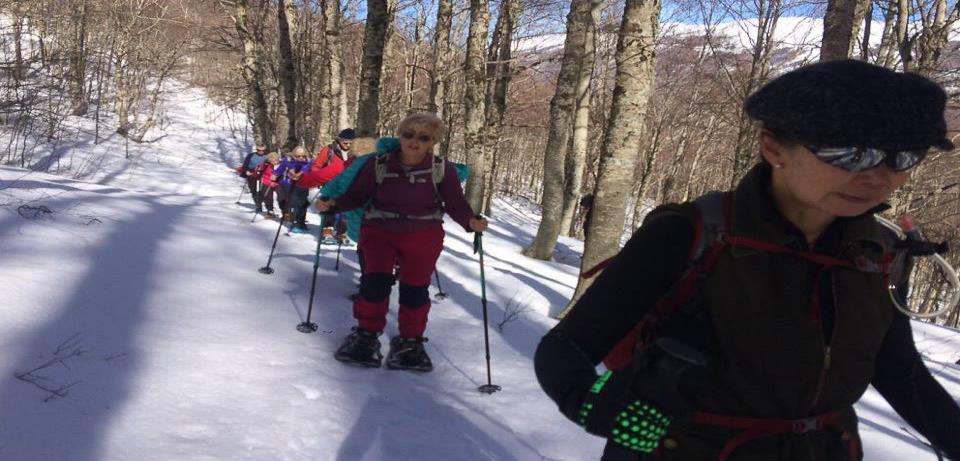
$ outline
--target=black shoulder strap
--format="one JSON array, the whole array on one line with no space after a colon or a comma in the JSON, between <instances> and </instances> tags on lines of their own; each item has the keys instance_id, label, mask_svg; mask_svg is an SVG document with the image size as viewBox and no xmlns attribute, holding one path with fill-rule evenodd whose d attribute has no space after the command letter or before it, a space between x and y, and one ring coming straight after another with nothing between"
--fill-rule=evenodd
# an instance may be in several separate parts
<instances>
[{"instance_id":1,"label":"black shoulder strap","mask_svg":"<svg viewBox=\"0 0 960 461\"><path fill-rule=\"evenodd\" d=\"M729 213L731 196L729 192L711 192L691 202L679 204L671 204L659 206L644 217L644 223L666 215L677 215L686 217L693 223L695 235L690 249L689 258L691 267L702 258L707 249L711 247L716 242L720 241L729 228ZM589 279L595 276L613 261L614 256L581 273L581 278Z\"/></svg>"},{"instance_id":2,"label":"black shoulder strap","mask_svg":"<svg viewBox=\"0 0 960 461\"><path fill-rule=\"evenodd\" d=\"M690 261L696 261L700 259L708 248L729 232L730 204L731 197L730 192L722 192L712 191L696 199L693 203L698 211L697 222L695 226L695 241L691 248Z\"/></svg>"}]
</instances>

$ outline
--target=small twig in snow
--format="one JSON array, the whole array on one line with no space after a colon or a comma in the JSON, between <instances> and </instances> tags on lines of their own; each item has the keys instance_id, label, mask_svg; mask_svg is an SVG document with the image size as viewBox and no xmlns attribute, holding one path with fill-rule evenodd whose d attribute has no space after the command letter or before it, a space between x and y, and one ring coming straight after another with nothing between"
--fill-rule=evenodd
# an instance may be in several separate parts
<instances>
[{"instance_id":1,"label":"small twig in snow","mask_svg":"<svg viewBox=\"0 0 960 461\"><path fill-rule=\"evenodd\" d=\"M44 402L67 396L70 388L82 381L78 381L65 385L61 385L57 387L46 385L51 379L37 373L54 365L59 364L69 370L71 369L67 362L69 359L83 355L86 351L82 349L79 343L79 333L75 333L57 346L53 353L53 357L40 365L28 371L19 373L15 373L15 377L19 380L29 383L42 390L51 394L45 398Z\"/></svg>"},{"instance_id":2,"label":"small twig in snow","mask_svg":"<svg viewBox=\"0 0 960 461\"><path fill-rule=\"evenodd\" d=\"M522 302L517 302L517 293L507 303L502 312L501 318L497 325L497 329L502 333L506 325L511 322L519 319L525 313L530 310L529 306L530 302L526 300Z\"/></svg>"}]
</instances>

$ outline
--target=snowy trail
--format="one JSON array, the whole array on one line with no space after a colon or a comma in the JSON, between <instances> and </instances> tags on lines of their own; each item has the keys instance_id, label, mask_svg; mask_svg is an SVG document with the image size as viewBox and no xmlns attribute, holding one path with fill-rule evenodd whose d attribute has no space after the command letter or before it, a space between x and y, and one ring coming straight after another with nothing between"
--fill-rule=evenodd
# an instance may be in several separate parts
<instances>
[{"instance_id":1,"label":"snowy trail","mask_svg":"<svg viewBox=\"0 0 960 461\"><path fill-rule=\"evenodd\" d=\"M0 423L0 460L169 460L586 459L598 452L602 443L564 420L540 391L532 371L531 354L550 321L518 320L507 325L508 341L492 327L494 381L505 388L495 396L481 395L475 387L485 381L477 262L470 249L470 236L455 226L448 226L448 253L441 259L442 283L450 298L435 305L428 333L437 371L428 375L351 368L332 360L332 353L353 323L348 294L355 290L355 251L344 249L339 272L333 270L335 252L323 247L313 317L320 327L318 334L304 335L293 328L306 316L315 242L313 236L280 236L269 277L255 271L265 264L277 223L252 218L249 195L235 205L241 182L229 170L245 152L224 128L211 123L197 93L186 89L173 96L167 137L149 145L131 147L131 160L124 160L124 144L116 138L88 149L102 167L77 181L39 174L28 175L3 192L0 201L44 205L55 212L46 219L24 220L12 206L0 211L0 283L9 288L0 331L0 414L18 416L16 424ZM71 384L65 397L42 401L51 394L12 376L52 360L60 343L72 338L59 362L36 372L48 390ZM499 276L490 277L491 317L497 308ZM25 171L0 167L1 188ZM496 244L488 243L491 265L496 266ZM387 334L395 333L395 317L390 317Z\"/></svg>"},{"instance_id":2,"label":"snowy trail","mask_svg":"<svg viewBox=\"0 0 960 461\"><path fill-rule=\"evenodd\" d=\"M152 144L131 146L131 159L124 159L125 145L115 137L101 144L84 143L81 161L102 166L75 180L0 166L0 205L0 240L0 286L4 286L0 344L0 459L5 461L412 460L597 460L604 444L563 418L538 386L532 368L532 356L539 339L555 322L545 316L563 307L576 281L580 242L561 239L557 264L530 260L518 253L535 232L536 218L520 201L498 201L498 214L484 240L493 378L504 390L490 397L475 390L486 381L477 256L472 254L472 236L448 221L445 251L439 262L443 288L451 297L434 305L427 333L436 370L429 374L352 368L332 360L332 353L353 324L348 294L356 290L356 250L344 249L339 272L334 270L335 249L322 248L313 316L320 330L307 336L294 330L306 315L316 245L314 235L280 236L272 266L277 271L268 277L255 270L265 264L278 223L259 219L253 224L249 195L235 205L241 182L231 171L249 147L232 135L198 91L182 88L171 96L167 134ZM868 460L933 459L929 452L898 427L903 424L872 390L860 406ZM960 396L960 369L947 365L960 357L960 340L954 330L918 325L917 342L940 379L954 396ZM53 214L29 221L18 214L18 205L47 206ZM529 310L499 329L506 308L525 307ZM384 342L396 332L394 291ZM69 392L57 399L51 392L63 387ZM315 232L318 216L307 217Z\"/></svg>"}]
</instances>

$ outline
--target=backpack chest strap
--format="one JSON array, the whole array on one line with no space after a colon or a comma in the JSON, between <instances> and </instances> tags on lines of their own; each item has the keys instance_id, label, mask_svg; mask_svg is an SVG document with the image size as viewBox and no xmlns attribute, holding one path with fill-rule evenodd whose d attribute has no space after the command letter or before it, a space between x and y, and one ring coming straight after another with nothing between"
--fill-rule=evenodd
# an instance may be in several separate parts
<instances>
[{"instance_id":1,"label":"backpack chest strap","mask_svg":"<svg viewBox=\"0 0 960 461\"><path fill-rule=\"evenodd\" d=\"M693 417L693 422L698 424L742 430L725 444L718 457L718 461L726 461L736 449L751 441L767 437L779 436L789 434L805 434L810 432L831 429L847 435L849 441L848 450L848 456L850 460L858 459L859 447L855 438L849 436L849 432L843 427L842 418L844 411L836 411L804 418L796 419L757 418L717 414L702 412L696 412Z\"/></svg>"},{"instance_id":2,"label":"backpack chest strap","mask_svg":"<svg viewBox=\"0 0 960 461\"><path fill-rule=\"evenodd\" d=\"M768 253L785 254L793 256L818 264L824 268L844 267L868 273L888 274L894 255L891 253L885 254L878 262L862 255L852 259L843 259L811 251L804 251L748 237L729 235L724 235L719 237L730 246L735 247L752 249Z\"/></svg>"}]
</instances>

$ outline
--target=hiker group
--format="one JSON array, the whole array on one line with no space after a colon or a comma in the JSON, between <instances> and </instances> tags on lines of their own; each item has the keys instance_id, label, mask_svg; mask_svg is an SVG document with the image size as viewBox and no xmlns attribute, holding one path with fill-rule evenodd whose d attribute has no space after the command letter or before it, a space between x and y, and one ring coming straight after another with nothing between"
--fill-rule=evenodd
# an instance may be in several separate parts
<instances>
[{"instance_id":1,"label":"hiker group","mask_svg":"<svg viewBox=\"0 0 960 461\"><path fill-rule=\"evenodd\" d=\"M357 138L353 129L343 129L332 143L323 147L312 157L304 147L295 147L285 159L261 146L246 157L236 172L245 178L258 213L290 224L289 233L308 232L307 213L311 201L321 216L319 243L344 245L356 240L361 273L358 295L353 297L353 314L357 324L334 354L337 360L366 367L380 367L383 362L380 338L387 324L389 298L393 285L398 284L399 300L397 320L399 335L392 337L386 363L389 368L431 372L433 365L424 347L426 326L431 305L428 288L444 245L443 217L448 215L466 231L480 233L486 229L488 221L475 213L465 198L461 183L469 173L466 166L448 161L434 153L434 147L443 134L443 123L435 114L415 113L398 123L396 138ZM319 189L315 199L310 198L312 189ZM280 214L274 207L275 196Z\"/></svg>"},{"instance_id":2,"label":"hiker group","mask_svg":"<svg viewBox=\"0 0 960 461\"><path fill-rule=\"evenodd\" d=\"M257 212L269 219L279 219L290 224L289 232L294 234L305 233L308 229L306 220L310 190L325 185L342 172L353 160L356 151L353 147L356 137L355 130L348 128L340 131L333 142L320 148L316 154L311 156L305 147L299 146L292 149L288 155L283 157L277 152L267 153L265 144L257 145L255 152L249 153L237 169L237 174L244 178ZM345 222L337 215L322 215L321 222L323 244L352 244L345 231ZM357 143L361 149L372 146L372 139L366 138Z\"/></svg>"}]
</instances>

